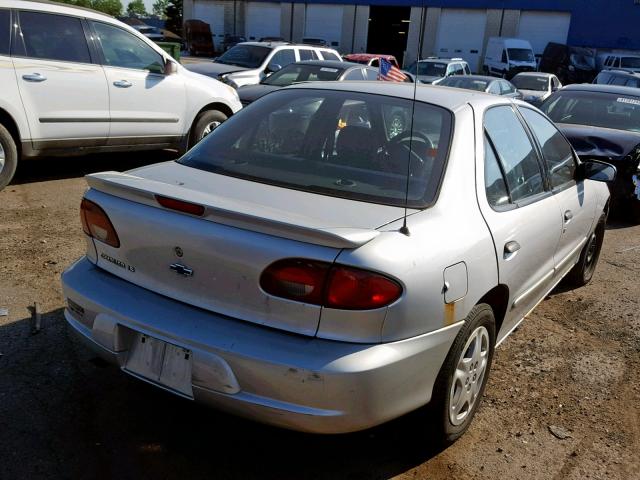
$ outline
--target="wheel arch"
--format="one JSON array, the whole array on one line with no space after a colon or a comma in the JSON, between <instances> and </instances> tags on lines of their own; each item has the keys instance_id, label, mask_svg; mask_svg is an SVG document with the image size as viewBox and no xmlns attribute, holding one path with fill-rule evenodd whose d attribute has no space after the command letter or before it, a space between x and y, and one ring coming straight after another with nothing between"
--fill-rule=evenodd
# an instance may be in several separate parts
<instances>
[{"instance_id":1,"label":"wheel arch","mask_svg":"<svg viewBox=\"0 0 640 480\"><path fill-rule=\"evenodd\" d=\"M227 104L220 102L213 102L206 105L200 109L194 117L192 121L191 128L193 128L198 117L204 112L210 110L217 110L223 113L228 117L232 116L234 112Z\"/></svg>"},{"instance_id":2,"label":"wheel arch","mask_svg":"<svg viewBox=\"0 0 640 480\"><path fill-rule=\"evenodd\" d=\"M18 150L19 157L21 153L21 138L19 129L17 124L11 115L5 110L0 107L0 122L9 132L13 138L15 143Z\"/></svg>"},{"instance_id":3,"label":"wheel arch","mask_svg":"<svg viewBox=\"0 0 640 480\"><path fill-rule=\"evenodd\" d=\"M503 284L498 284L485 294L477 303L478 304L484 303L489 305L493 311L496 324L496 337L498 334L506 316L509 300L509 290L507 286Z\"/></svg>"}]
</instances>

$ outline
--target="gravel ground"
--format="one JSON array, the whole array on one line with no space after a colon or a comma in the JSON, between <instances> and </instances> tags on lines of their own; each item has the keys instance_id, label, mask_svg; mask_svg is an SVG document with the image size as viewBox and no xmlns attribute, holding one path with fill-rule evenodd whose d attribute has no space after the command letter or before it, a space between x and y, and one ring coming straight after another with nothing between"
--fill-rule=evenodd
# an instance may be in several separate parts
<instances>
[{"instance_id":1,"label":"gravel ground","mask_svg":"<svg viewBox=\"0 0 640 480\"><path fill-rule=\"evenodd\" d=\"M9 308L9 316L0 316L0 452L0 479L79 478L274 478L323 478L536 479L640 479L640 420L640 281L640 227L614 221L607 230L603 252L593 283L579 290L556 289L498 350L483 403L467 435L443 452L429 445L429 426L417 413L365 432L340 436L311 436L275 429L232 417L194 404L133 379L99 361L73 338L64 323L60 272L84 252L77 206L85 188L83 175L91 171L124 169L169 158L165 152L145 155L109 155L24 162L14 183L0 193L0 307ZM30 308L36 301L42 314L42 331L32 335Z\"/></svg>"}]
</instances>

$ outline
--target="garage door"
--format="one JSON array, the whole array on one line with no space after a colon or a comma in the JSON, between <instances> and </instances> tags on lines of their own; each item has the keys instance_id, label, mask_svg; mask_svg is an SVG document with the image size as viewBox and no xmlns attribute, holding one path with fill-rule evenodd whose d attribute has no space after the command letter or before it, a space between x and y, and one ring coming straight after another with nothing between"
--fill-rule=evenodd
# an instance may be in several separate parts
<instances>
[{"instance_id":1,"label":"garage door","mask_svg":"<svg viewBox=\"0 0 640 480\"><path fill-rule=\"evenodd\" d=\"M279 3L253 2L247 2L246 13L245 35L248 40L258 40L264 37L280 36L281 7Z\"/></svg>"},{"instance_id":2,"label":"garage door","mask_svg":"<svg viewBox=\"0 0 640 480\"><path fill-rule=\"evenodd\" d=\"M203 21L209 24L213 35L215 49L220 51L224 35L224 4L221 2L215 2L203 0L196 0L194 4L193 13L193 18L199 20Z\"/></svg>"},{"instance_id":3,"label":"garage door","mask_svg":"<svg viewBox=\"0 0 640 480\"><path fill-rule=\"evenodd\" d=\"M318 38L326 40L328 44L334 47L339 47L342 31L342 27L343 7L338 5L315 5L311 4L307 6L306 13L305 37L314 38Z\"/></svg>"},{"instance_id":4,"label":"garage door","mask_svg":"<svg viewBox=\"0 0 640 480\"><path fill-rule=\"evenodd\" d=\"M518 37L528 40L531 44L535 54L541 55L546 47L547 43L552 42L566 44L571 18L570 13L560 12L522 11L520 18L518 30Z\"/></svg>"},{"instance_id":5,"label":"garage door","mask_svg":"<svg viewBox=\"0 0 640 480\"><path fill-rule=\"evenodd\" d=\"M442 9L436 39L435 54L440 57L460 57L467 61L472 71L477 72L479 68L486 24L486 11L470 9Z\"/></svg>"}]
</instances>

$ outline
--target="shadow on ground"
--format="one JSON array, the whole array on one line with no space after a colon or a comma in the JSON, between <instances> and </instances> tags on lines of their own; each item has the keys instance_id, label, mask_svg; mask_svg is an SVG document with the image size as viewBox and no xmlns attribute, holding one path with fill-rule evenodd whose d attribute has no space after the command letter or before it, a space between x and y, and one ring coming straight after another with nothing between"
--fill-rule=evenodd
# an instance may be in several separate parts
<instances>
[{"instance_id":1,"label":"shadow on ground","mask_svg":"<svg viewBox=\"0 0 640 480\"><path fill-rule=\"evenodd\" d=\"M0 478L23 479L46 478L214 478L307 479L336 478L390 478L424 462L441 451L427 440L428 425L421 414L412 414L383 426L365 432L336 436L318 436L296 433L253 423L200 406L129 377L117 368L96 360L90 352L74 338L63 317L63 309L58 309L43 315L41 332L32 334L30 317L0 327L0 433Z\"/></svg>"},{"instance_id":2,"label":"shadow on ground","mask_svg":"<svg viewBox=\"0 0 640 480\"><path fill-rule=\"evenodd\" d=\"M81 177L87 174L103 171L123 171L158 162L170 160L177 158L177 152L169 150L141 152L107 153L65 157L51 157L36 159L28 159L19 162L15 177L9 186L43 181L67 179Z\"/></svg>"}]
</instances>

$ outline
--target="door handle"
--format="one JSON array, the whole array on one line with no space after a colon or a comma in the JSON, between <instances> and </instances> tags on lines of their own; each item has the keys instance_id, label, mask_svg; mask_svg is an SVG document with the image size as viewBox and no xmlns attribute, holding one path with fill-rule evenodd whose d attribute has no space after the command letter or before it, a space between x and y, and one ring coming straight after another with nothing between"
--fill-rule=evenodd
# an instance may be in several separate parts
<instances>
[{"instance_id":1,"label":"door handle","mask_svg":"<svg viewBox=\"0 0 640 480\"><path fill-rule=\"evenodd\" d=\"M34 73L30 74L26 74L21 77L26 81L31 82L37 82L37 83L45 81L47 78L41 74L39 73Z\"/></svg>"},{"instance_id":2,"label":"door handle","mask_svg":"<svg viewBox=\"0 0 640 480\"><path fill-rule=\"evenodd\" d=\"M504 246L504 253L506 257L515 253L521 248L520 244L516 241L508 241Z\"/></svg>"},{"instance_id":3,"label":"door handle","mask_svg":"<svg viewBox=\"0 0 640 480\"><path fill-rule=\"evenodd\" d=\"M132 83L126 80L118 80L120 81L115 81L114 80L113 85L119 88L128 88L132 86Z\"/></svg>"},{"instance_id":4,"label":"door handle","mask_svg":"<svg viewBox=\"0 0 640 480\"><path fill-rule=\"evenodd\" d=\"M573 218L573 214L571 210L567 210L566 212L565 210L564 217L565 223L569 223L572 219Z\"/></svg>"}]
</instances>

